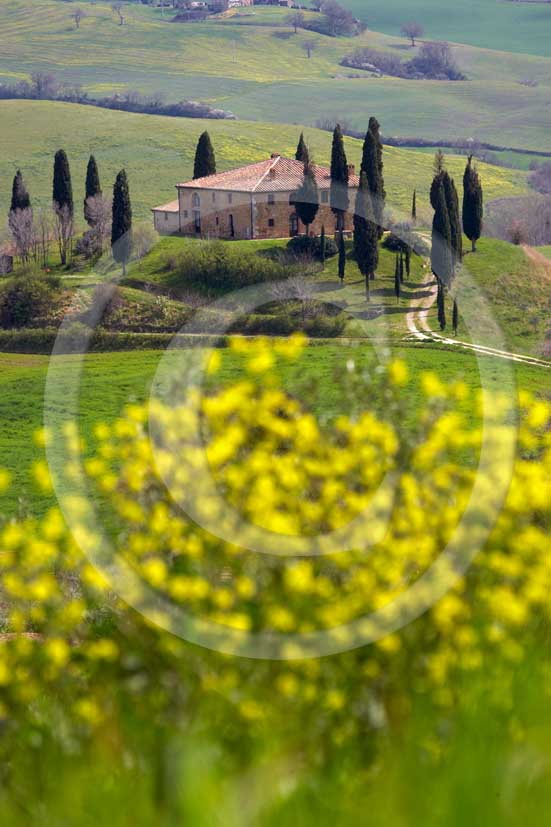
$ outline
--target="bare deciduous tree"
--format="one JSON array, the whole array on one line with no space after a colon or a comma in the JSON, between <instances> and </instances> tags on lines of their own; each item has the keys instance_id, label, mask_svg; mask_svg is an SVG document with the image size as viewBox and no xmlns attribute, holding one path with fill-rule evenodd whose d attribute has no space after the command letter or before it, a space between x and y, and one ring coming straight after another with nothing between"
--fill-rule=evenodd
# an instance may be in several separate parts
<instances>
[{"instance_id":1,"label":"bare deciduous tree","mask_svg":"<svg viewBox=\"0 0 551 827\"><path fill-rule=\"evenodd\" d=\"M298 31L298 28L303 28L305 21L305 16L301 11L297 11L290 14L286 17L286 23L294 28L295 35Z\"/></svg>"},{"instance_id":2,"label":"bare deciduous tree","mask_svg":"<svg viewBox=\"0 0 551 827\"><path fill-rule=\"evenodd\" d=\"M401 28L401 34L410 39L411 41L411 46L415 47L415 42L416 38L420 38L424 33L424 28L417 22L412 21L404 24Z\"/></svg>"},{"instance_id":3,"label":"bare deciduous tree","mask_svg":"<svg viewBox=\"0 0 551 827\"><path fill-rule=\"evenodd\" d=\"M31 87L33 96L38 99L49 99L55 97L60 89L54 76L50 74L42 72L36 72L31 74Z\"/></svg>"},{"instance_id":4,"label":"bare deciduous tree","mask_svg":"<svg viewBox=\"0 0 551 827\"><path fill-rule=\"evenodd\" d=\"M310 40L305 40L302 44L302 48L307 54L308 59L310 59L312 53L317 47L317 42L314 40L308 39Z\"/></svg>"},{"instance_id":5,"label":"bare deciduous tree","mask_svg":"<svg viewBox=\"0 0 551 827\"><path fill-rule=\"evenodd\" d=\"M74 232L74 222L72 213L68 206L60 207L55 203L53 204L54 226L54 235L57 241L61 260L64 263L67 259L68 253L71 253L72 243L72 239Z\"/></svg>"},{"instance_id":6,"label":"bare deciduous tree","mask_svg":"<svg viewBox=\"0 0 551 827\"><path fill-rule=\"evenodd\" d=\"M82 19L86 16L86 12L82 9L77 7L71 14L71 18L75 20L75 26L77 30L80 28L80 24Z\"/></svg>"},{"instance_id":7,"label":"bare deciduous tree","mask_svg":"<svg viewBox=\"0 0 551 827\"><path fill-rule=\"evenodd\" d=\"M123 26L125 21L124 12L124 4L121 2L116 2L111 5L112 11L118 15L119 19L119 25Z\"/></svg>"},{"instance_id":8,"label":"bare deciduous tree","mask_svg":"<svg viewBox=\"0 0 551 827\"><path fill-rule=\"evenodd\" d=\"M105 240L109 237L111 225L111 202L102 195L98 195L87 199L85 213L91 229L88 234L91 244L93 255L101 255L103 251L103 247Z\"/></svg>"},{"instance_id":9,"label":"bare deciduous tree","mask_svg":"<svg viewBox=\"0 0 551 827\"><path fill-rule=\"evenodd\" d=\"M50 241L52 236L52 230L51 217L48 211L41 208L35 216L34 224L33 243L33 257L36 263L45 268L47 267Z\"/></svg>"},{"instance_id":10,"label":"bare deciduous tree","mask_svg":"<svg viewBox=\"0 0 551 827\"><path fill-rule=\"evenodd\" d=\"M33 238L33 213L32 208L28 207L24 209L11 210L9 214L8 223L17 254L23 263L27 263L32 250Z\"/></svg>"}]
</instances>

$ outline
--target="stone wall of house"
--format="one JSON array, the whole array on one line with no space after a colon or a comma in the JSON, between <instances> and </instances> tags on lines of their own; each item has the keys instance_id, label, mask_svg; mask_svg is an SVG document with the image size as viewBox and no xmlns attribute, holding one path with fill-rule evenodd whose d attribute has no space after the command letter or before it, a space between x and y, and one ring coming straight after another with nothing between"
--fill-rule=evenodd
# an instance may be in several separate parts
<instances>
[{"instance_id":1,"label":"stone wall of house","mask_svg":"<svg viewBox=\"0 0 551 827\"><path fill-rule=\"evenodd\" d=\"M170 235L179 233L180 229L179 213L171 211L153 210L154 227L159 234L164 235Z\"/></svg>"},{"instance_id":2,"label":"stone wall of house","mask_svg":"<svg viewBox=\"0 0 551 827\"><path fill-rule=\"evenodd\" d=\"M194 190L190 188L181 188L179 192L181 230L183 234L204 237L217 237L227 239L248 239L252 237L252 228L251 197L249 193L208 190Z\"/></svg>"}]
</instances>

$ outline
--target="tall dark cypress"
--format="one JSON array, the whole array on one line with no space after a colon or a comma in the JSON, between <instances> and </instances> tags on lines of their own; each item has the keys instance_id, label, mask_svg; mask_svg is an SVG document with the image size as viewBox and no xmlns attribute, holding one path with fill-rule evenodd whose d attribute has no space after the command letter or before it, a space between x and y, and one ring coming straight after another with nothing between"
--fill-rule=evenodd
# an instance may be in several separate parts
<instances>
[{"instance_id":1,"label":"tall dark cypress","mask_svg":"<svg viewBox=\"0 0 551 827\"><path fill-rule=\"evenodd\" d=\"M461 263L463 256L463 245L461 219L460 215L458 194L453 180L446 171L443 175L443 181L446 203L450 225L451 241L454 268Z\"/></svg>"},{"instance_id":2,"label":"tall dark cypress","mask_svg":"<svg viewBox=\"0 0 551 827\"><path fill-rule=\"evenodd\" d=\"M196 179L209 176L216 173L216 163L215 156L209 133L205 130L201 135L198 141L194 163L194 171L193 178Z\"/></svg>"},{"instance_id":3,"label":"tall dark cypress","mask_svg":"<svg viewBox=\"0 0 551 827\"><path fill-rule=\"evenodd\" d=\"M308 147L305 141L303 132L301 132L295 156L295 159L302 162L304 164L309 162L309 152Z\"/></svg>"},{"instance_id":4,"label":"tall dark cypress","mask_svg":"<svg viewBox=\"0 0 551 827\"><path fill-rule=\"evenodd\" d=\"M472 164L472 156L469 156L464 174L463 183L463 227L465 234L471 242L472 246L472 251L476 252L476 242L481 237L483 218L483 194L481 182L477 171Z\"/></svg>"},{"instance_id":5,"label":"tall dark cypress","mask_svg":"<svg viewBox=\"0 0 551 827\"><path fill-rule=\"evenodd\" d=\"M53 188L53 199L54 208L59 212L66 209L69 216L72 218L74 214L73 195L69 162L65 151L62 149L56 153L54 161Z\"/></svg>"},{"instance_id":6,"label":"tall dark cypress","mask_svg":"<svg viewBox=\"0 0 551 827\"><path fill-rule=\"evenodd\" d=\"M132 211L127 176L125 170L121 170L118 174L115 183L113 193L112 218L112 230L111 241L113 257L123 268L123 274L126 275L126 266L130 258L132 246L131 232L132 228Z\"/></svg>"},{"instance_id":7,"label":"tall dark cypress","mask_svg":"<svg viewBox=\"0 0 551 827\"><path fill-rule=\"evenodd\" d=\"M448 285L451 281L453 270L453 261L450 224L445 195L444 184L441 176L437 175L435 179L438 183L433 194L434 207L435 211L433 220L432 231L431 263L432 271L438 281Z\"/></svg>"},{"instance_id":8,"label":"tall dark cypress","mask_svg":"<svg viewBox=\"0 0 551 827\"><path fill-rule=\"evenodd\" d=\"M86 175L85 188L84 211L84 216L87 223L92 227L93 219L90 213L88 203L89 199L98 197L102 195L99 173L95 157L91 155L88 162Z\"/></svg>"},{"instance_id":9,"label":"tall dark cypress","mask_svg":"<svg viewBox=\"0 0 551 827\"><path fill-rule=\"evenodd\" d=\"M458 323L459 323L458 308L457 300L455 298L453 303L452 320L452 327L454 335L457 335Z\"/></svg>"},{"instance_id":10,"label":"tall dark cypress","mask_svg":"<svg viewBox=\"0 0 551 827\"><path fill-rule=\"evenodd\" d=\"M441 331L445 330L446 325L445 304L445 299L444 288L443 284L439 281L438 285L437 302L438 320Z\"/></svg>"},{"instance_id":11,"label":"tall dark cypress","mask_svg":"<svg viewBox=\"0 0 551 827\"><path fill-rule=\"evenodd\" d=\"M400 251L399 258L399 275L400 281L403 285L404 281L404 262L403 253L404 252Z\"/></svg>"},{"instance_id":12,"label":"tall dark cypress","mask_svg":"<svg viewBox=\"0 0 551 827\"><path fill-rule=\"evenodd\" d=\"M413 194L412 201L412 205L411 216L413 221L415 221L417 217L416 200L416 189L414 189Z\"/></svg>"},{"instance_id":13,"label":"tall dark cypress","mask_svg":"<svg viewBox=\"0 0 551 827\"><path fill-rule=\"evenodd\" d=\"M313 222L319 210L319 192L314 172L310 164L306 163L304 166L304 172L302 184L295 193L291 201L301 221L305 226L307 235L310 226Z\"/></svg>"},{"instance_id":14,"label":"tall dark cypress","mask_svg":"<svg viewBox=\"0 0 551 827\"><path fill-rule=\"evenodd\" d=\"M360 271L365 277L366 298L369 302L370 296L370 280L375 279L375 273L378 263L378 232L371 197L365 172L360 175L360 183L356 198L354 221L354 254Z\"/></svg>"},{"instance_id":15,"label":"tall dark cypress","mask_svg":"<svg viewBox=\"0 0 551 827\"><path fill-rule=\"evenodd\" d=\"M336 217L338 232L344 228L344 216L349 206L349 195L348 191L349 177L349 169L345 151L342 130L338 123L334 131L333 136L331 160L331 176L330 205L332 210Z\"/></svg>"},{"instance_id":16,"label":"tall dark cypress","mask_svg":"<svg viewBox=\"0 0 551 827\"><path fill-rule=\"evenodd\" d=\"M338 233L338 274L342 284L344 282L346 267L346 250L344 238L344 234L342 231Z\"/></svg>"},{"instance_id":17,"label":"tall dark cypress","mask_svg":"<svg viewBox=\"0 0 551 827\"><path fill-rule=\"evenodd\" d=\"M405 264L406 274L409 279L411 272L411 258L412 248L407 244L405 254Z\"/></svg>"},{"instance_id":18,"label":"tall dark cypress","mask_svg":"<svg viewBox=\"0 0 551 827\"><path fill-rule=\"evenodd\" d=\"M368 185L372 200L373 209L378 228L378 237L381 238L383 233L383 225L384 209L386 193L384 187L382 154L383 150L379 130L379 122L374 118L370 118L369 125L364 141L360 174L365 173L367 177Z\"/></svg>"},{"instance_id":19,"label":"tall dark cypress","mask_svg":"<svg viewBox=\"0 0 551 827\"><path fill-rule=\"evenodd\" d=\"M10 207L10 212L14 212L17 210L21 210L30 209L31 205L30 197L25 185L21 171L18 170L13 180L11 204Z\"/></svg>"},{"instance_id":20,"label":"tall dark cypress","mask_svg":"<svg viewBox=\"0 0 551 827\"><path fill-rule=\"evenodd\" d=\"M394 289L397 301L399 301L401 292L401 283L400 268L399 257L396 253L395 271L394 282Z\"/></svg>"}]
</instances>

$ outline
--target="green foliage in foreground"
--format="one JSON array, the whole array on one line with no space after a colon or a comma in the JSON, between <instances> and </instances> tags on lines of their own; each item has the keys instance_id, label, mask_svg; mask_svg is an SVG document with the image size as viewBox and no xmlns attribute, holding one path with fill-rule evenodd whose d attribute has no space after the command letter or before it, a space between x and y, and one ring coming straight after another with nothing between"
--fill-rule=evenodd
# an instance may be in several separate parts
<instances>
[{"instance_id":1,"label":"green foliage in foreground","mask_svg":"<svg viewBox=\"0 0 551 827\"><path fill-rule=\"evenodd\" d=\"M173 406L155 405L149 413L171 440L155 453L174 498L169 497L152 457L147 408L133 403L115 425L96 428L84 480L124 522L124 534L112 534L119 554L142 579L130 600L144 608L145 584L179 608L225 628L217 642L226 647L234 634L292 633L281 652L297 656L297 637L321 627L339 651L355 641L350 628L331 629L378 609L419 584L456 527L477 485L476 524L489 514L495 486L507 492L492 530L468 571L456 581L444 566L439 572L450 588L413 622L369 644L326 657L271 660L216 654L159 630L159 613L152 624L113 596L109 583L82 556L55 509L42 522L14 521L3 528L2 583L11 610L4 620L6 632L33 632L44 637L4 640L0 654L3 775L0 793L4 821L11 827L25 818L54 824L69 819L79 827L101 822L143 825L211 824L222 810L226 824L379 824L382 809L394 823L431 825L476 823L482 811L486 826L531 824L549 804L549 767L545 758L551 735L547 691L549 634L546 473L550 406L524 394L518 409L522 426L505 422L517 400L492 395L489 418L491 459L484 469L459 461L458 448L476 456L480 433L473 415L478 406L468 384L429 372L412 375L400 359L381 370L342 350L334 364L343 380L331 383L340 403L327 418L314 422L306 400L284 392L278 365L285 363L305 379L296 340L273 343L237 340L232 347L248 381L217 383L225 362L233 372L231 353L214 356L208 395L197 414L175 399ZM388 469L399 473L385 536L371 548L310 559L251 554L205 533L175 505L190 474L206 513L217 514L202 496L205 479L197 452L181 452L197 415L204 419L209 468L228 501L256 526L293 525L316 532L329 520L338 527L364 508ZM70 461L62 467L73 496L66 504L81 544L95 543L105 521L90 522L79 492L82 479L76 468L80 444L73 424L42 435L53 446L67 445ZM501 475L508 447L516 453L511 479ZM243 804L243 778L259 792ZM413 415L413 430L397 415L405 406ZM49 483L42 468L36 477L46 489ZM423 403L414 411L407 403L417 396Z\"/></svg>"}]
</instances>

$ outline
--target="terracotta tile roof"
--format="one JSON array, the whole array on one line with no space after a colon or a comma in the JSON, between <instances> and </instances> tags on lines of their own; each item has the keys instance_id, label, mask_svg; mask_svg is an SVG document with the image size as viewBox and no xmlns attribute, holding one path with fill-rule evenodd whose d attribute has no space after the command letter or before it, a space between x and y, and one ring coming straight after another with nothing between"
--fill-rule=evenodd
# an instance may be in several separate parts
<instances>
[{"instance_id":1,"label":"terracotta tile roof","mask_svg":"<svg viewBox=\"0 0 551 827\"><path fill-rule=\"evenodd\" d=\"M291 192L297 189L302 183L304 170L302 162L280 156L275 157L239 168L179 184L176 187L185 188L234 191L239 192ZM330 172L328 168L312 164L318 187L326 190L330 185ZM353 174L350 178L350 186L356 188L359 184L359 177Z\"/></svg>"},{"instance_id":2,"label":"terracotta tile roof","mask_svg":"<svg viewBox=\"0 0 551 827\"><path fill-rule=\"evenodd\" d=\"M179 213L179 201L175 200L167 204L152 208L152 211L171 212Z\"/></svg>"}]
</instances>

